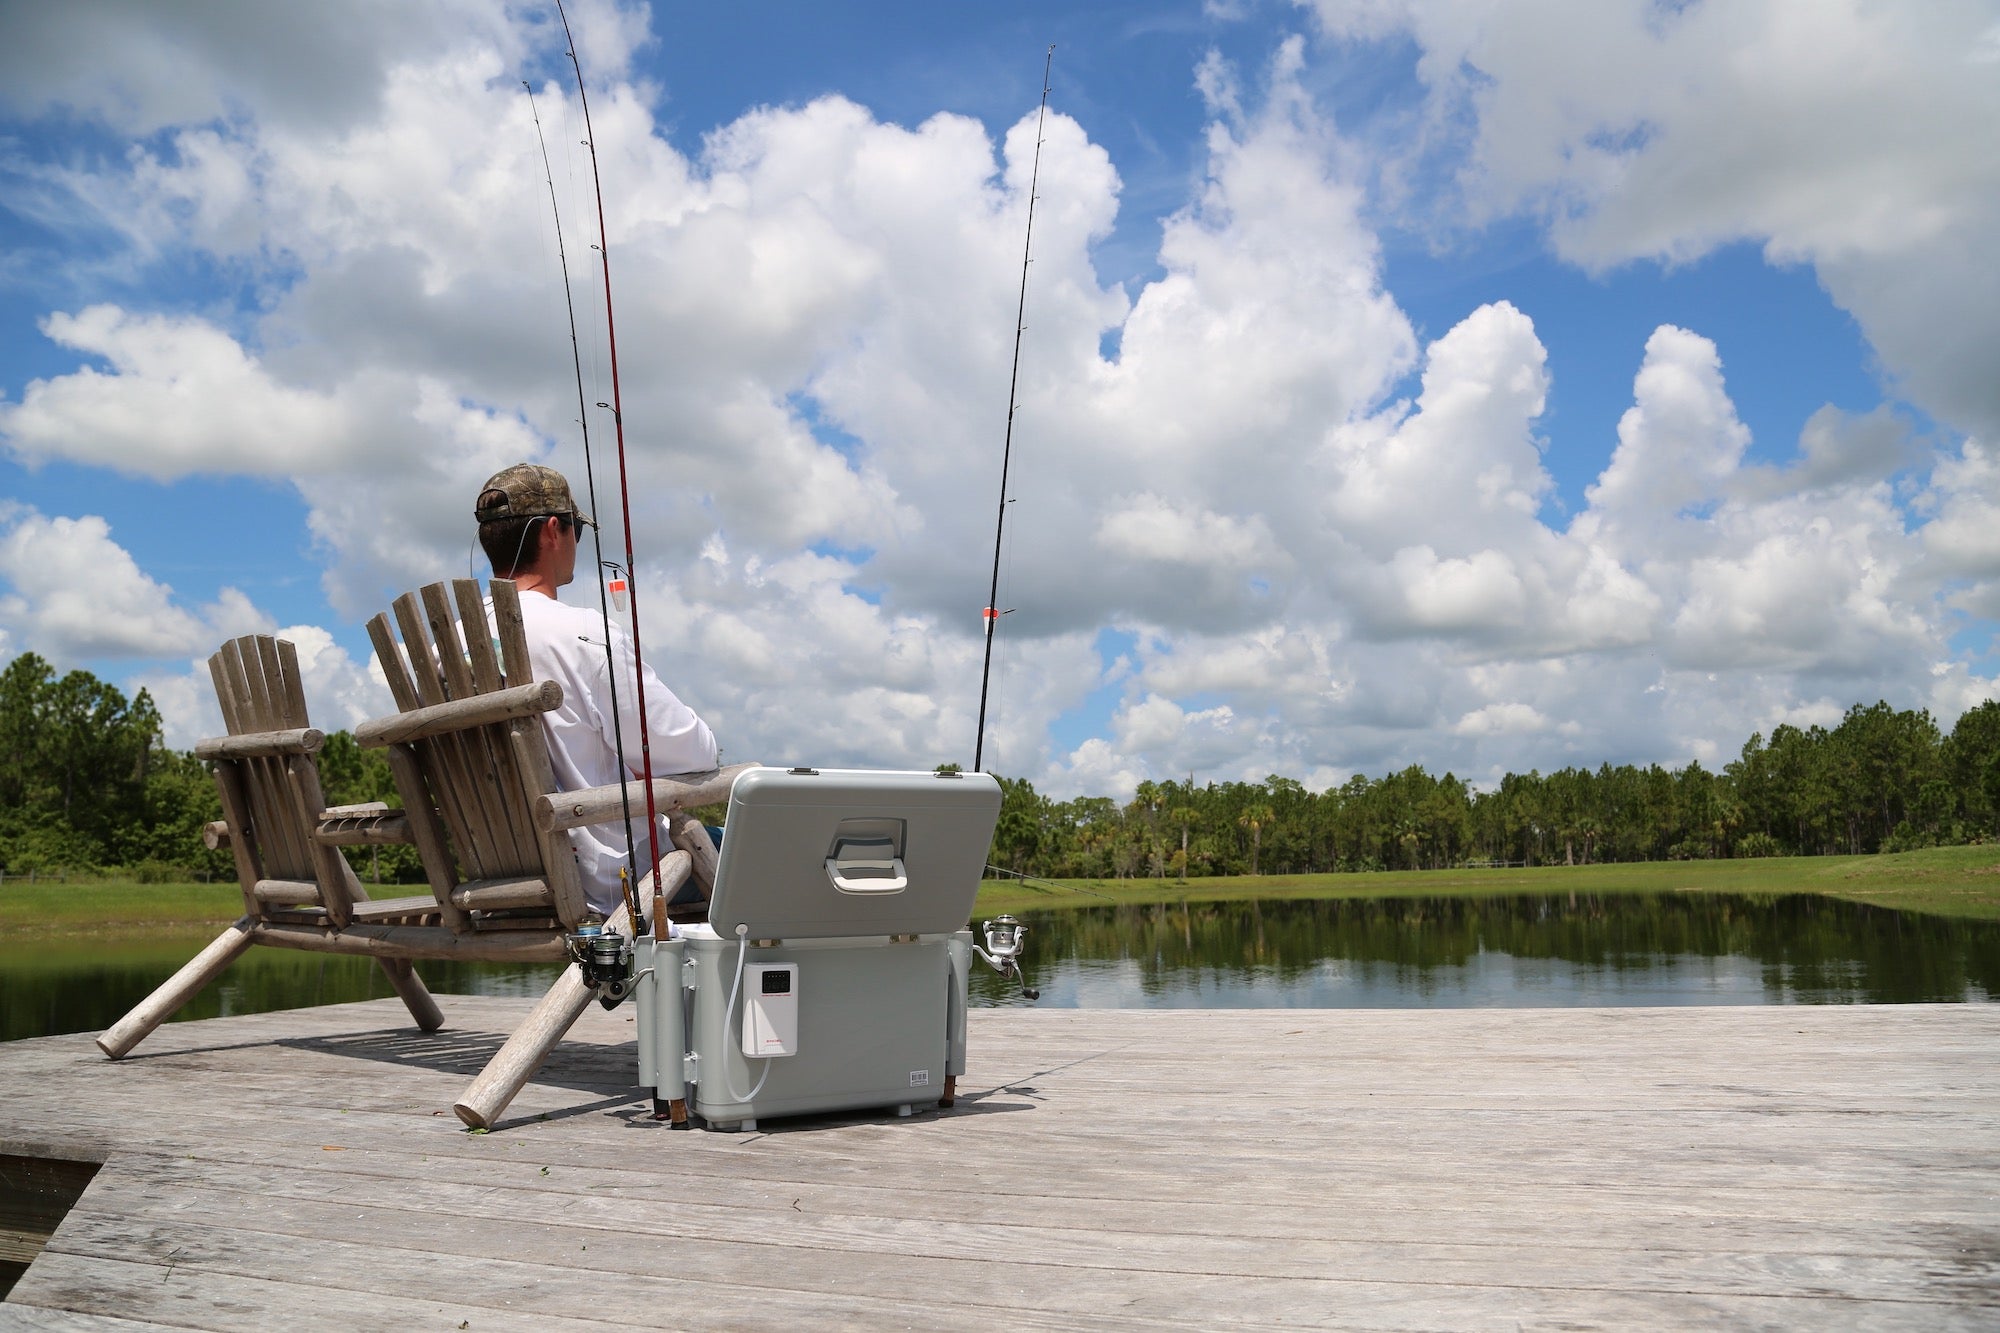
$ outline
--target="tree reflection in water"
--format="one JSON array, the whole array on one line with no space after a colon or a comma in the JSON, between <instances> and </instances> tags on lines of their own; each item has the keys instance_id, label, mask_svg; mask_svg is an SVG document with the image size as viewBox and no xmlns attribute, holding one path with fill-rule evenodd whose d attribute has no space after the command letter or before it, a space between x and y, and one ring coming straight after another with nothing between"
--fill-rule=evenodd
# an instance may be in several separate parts
<instances>
[{"instance_id":1,"label":"tree reflection in water","mask_svg":"<svg viewBox=\"0 0 2000 1333\"><path fill-rule=\"evenodd\" d=\"M1277 900L1083 908L1022 914L1030 928L1025 962L1045 1005L1096 1007L1378 1007L1636 1005L1984 1001L2000 991L2000 926L1899 912L1810 895L1753 897L1690 893L1343 900ZM1005 982L984 974L975 978L976 1003L1020 1004Z\"/></svg>"}]
</instances>

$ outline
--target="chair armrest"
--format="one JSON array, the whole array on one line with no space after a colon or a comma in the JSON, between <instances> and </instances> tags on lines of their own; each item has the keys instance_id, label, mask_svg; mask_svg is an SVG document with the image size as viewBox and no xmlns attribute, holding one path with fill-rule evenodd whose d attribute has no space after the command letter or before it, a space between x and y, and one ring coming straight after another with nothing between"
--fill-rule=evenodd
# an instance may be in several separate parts
<instances>
[{"instance_id":1,"label":"chair armrest","mask_svg":"<svg viewBox=\"0 0 2000 1333\"><path fill-rule=\"evenodd\" d=\"M210 761L317 754L325 744L325 733L316 728L304 728L248 733L205 739L197 742L193 750L197 758Z\"/></svg>"},{"instance_id":2,"label":"chair armrest","mask_svg":"<svg viewBox=\"0 0 2000 1333\"><path fill-rule=\"evenodd\" d=\"M403 811L391 809L380 801L363 805L330 808L320 813L314 832L315 841L330 846L398 845L413 842L408 819Z\"/></svg>"},{"instance_id":3,"label":"chair armrest","mask_svg":"<svg viewBox=\"0 0 2000 1333\"><path fill-rule=\"evenodd\" d=\"M559 682L547 680L420 707L359 724L352 733L359 747L368 749L409 742L549 711L561 705L562 691Z\"/></svg>"},{"instance_id":4,"label":"chair armrest","mask_svg":"<svg viewBox=\"0 0 2000 1333\"><path fill-rule=\"evenodd\" d=\"M231 835L226 821L218 820L205 824L202 831L202 841L209 850L217 850L231 845Z\"/></svg>"},{"instance_id":5,"label":"chair armrest","mask_svg":"<svg viewBox=\"0 0 2000 1333\"><path fill-rule=\"evenodd\" d=\"M622 819L625 796L628 792L634 808L643 815L645 796L644 784L635 782L546 794L536 798L533 808L537 827L547 833ZM745 772L762 766L756 763L744 763L706 772L654 778L652 786L655 808L660 813L710 804L727 798L736 777Z\"/></svg>"}]
</instances>

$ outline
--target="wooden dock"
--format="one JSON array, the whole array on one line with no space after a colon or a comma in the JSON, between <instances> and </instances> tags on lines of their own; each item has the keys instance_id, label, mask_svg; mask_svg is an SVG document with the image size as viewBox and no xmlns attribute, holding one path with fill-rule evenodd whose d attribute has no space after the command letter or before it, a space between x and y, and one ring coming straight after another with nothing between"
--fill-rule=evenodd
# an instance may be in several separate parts
<instances>
[{"instance_id":1,"label":"wooden dock","mask_svg":"<svg viewBox=\"0 0 2000 1333\"><path fill-rule=\"evenodd\" d=\"M955 1111L910 1118L845 1116L769 1122L757 1134L669 1133L634 1094L630 1012L592 1009L492 1134L465 1133L448 1106L531 1002L442 996L448 1027L418 1035L395 1000L167 1026L119 1065L80 1035L0 1045L0 1153L104 1163L0 1311L0 1329L114 1329L742 1327L1091 1328L1312 1325L1352 1328L1681 1327L2000 1328L2000 1006L1368 1011L974 1011L969 1072Z\"/></svg>"}]
</instances>

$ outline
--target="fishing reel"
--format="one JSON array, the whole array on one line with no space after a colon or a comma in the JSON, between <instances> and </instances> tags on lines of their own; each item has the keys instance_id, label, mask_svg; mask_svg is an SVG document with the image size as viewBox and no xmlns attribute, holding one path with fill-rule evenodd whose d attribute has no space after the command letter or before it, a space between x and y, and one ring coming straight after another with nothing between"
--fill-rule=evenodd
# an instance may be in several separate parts
<instances>
[{"instance_id":1,"label":"fishing reel","mask_svg":"<svg viewBox=\"0 0 2000 1333\"><path fill-rule=\"evenodd\" d=\"M583 982L595 992L600 1003L607 1010L614 1008L630 994L635 983L633 972L633 941L618 932L606 929L602 919L592 915L580 922L576 932L565 937L569 957L578 966Z\"/></svg>"},{"instance_id":2,"label":"fishing reel","mask_svg":"<svg viewBox=\"0 0 2000 1333\"><path fill-rule=\"evenodd\" d=\"M984 950L975 944L972 950L1004 977L1013 977L1020 983L1022 996L1031 1001L1039 999L1040 991L1027 986L1019 961L1028 927L1009 914L1004 914L985 923L982 928L986 944Z\"/></svg>"}]
</instances>

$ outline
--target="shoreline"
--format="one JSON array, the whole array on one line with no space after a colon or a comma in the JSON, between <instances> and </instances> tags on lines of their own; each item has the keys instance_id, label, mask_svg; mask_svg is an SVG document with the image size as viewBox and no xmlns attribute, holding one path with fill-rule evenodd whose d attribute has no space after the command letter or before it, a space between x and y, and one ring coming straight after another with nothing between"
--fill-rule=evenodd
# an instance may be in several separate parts
<instances>
[{"instance_id":1,"label":"shoreline","mask_svg":"<svg viewBox=\"0 0 2000 1333\"><path fill-rule=\"evenodd\" d=\"M1167 903L1294 899L1470 898L1522 895L1694 892L1771 896L1806 892L1886 908L1971 921L2000 921L2000 847L1988 844L1862 856L1633 863L1498 869L1421 870L1173 879L986 881L972 912L975 919L1006 912ZM156 940L218 930L241 915L241 893L233 883L144 885L115 879L81 884L10 881L0 886L0 944L94 940Z\"/></svg>"}]
</instances>

